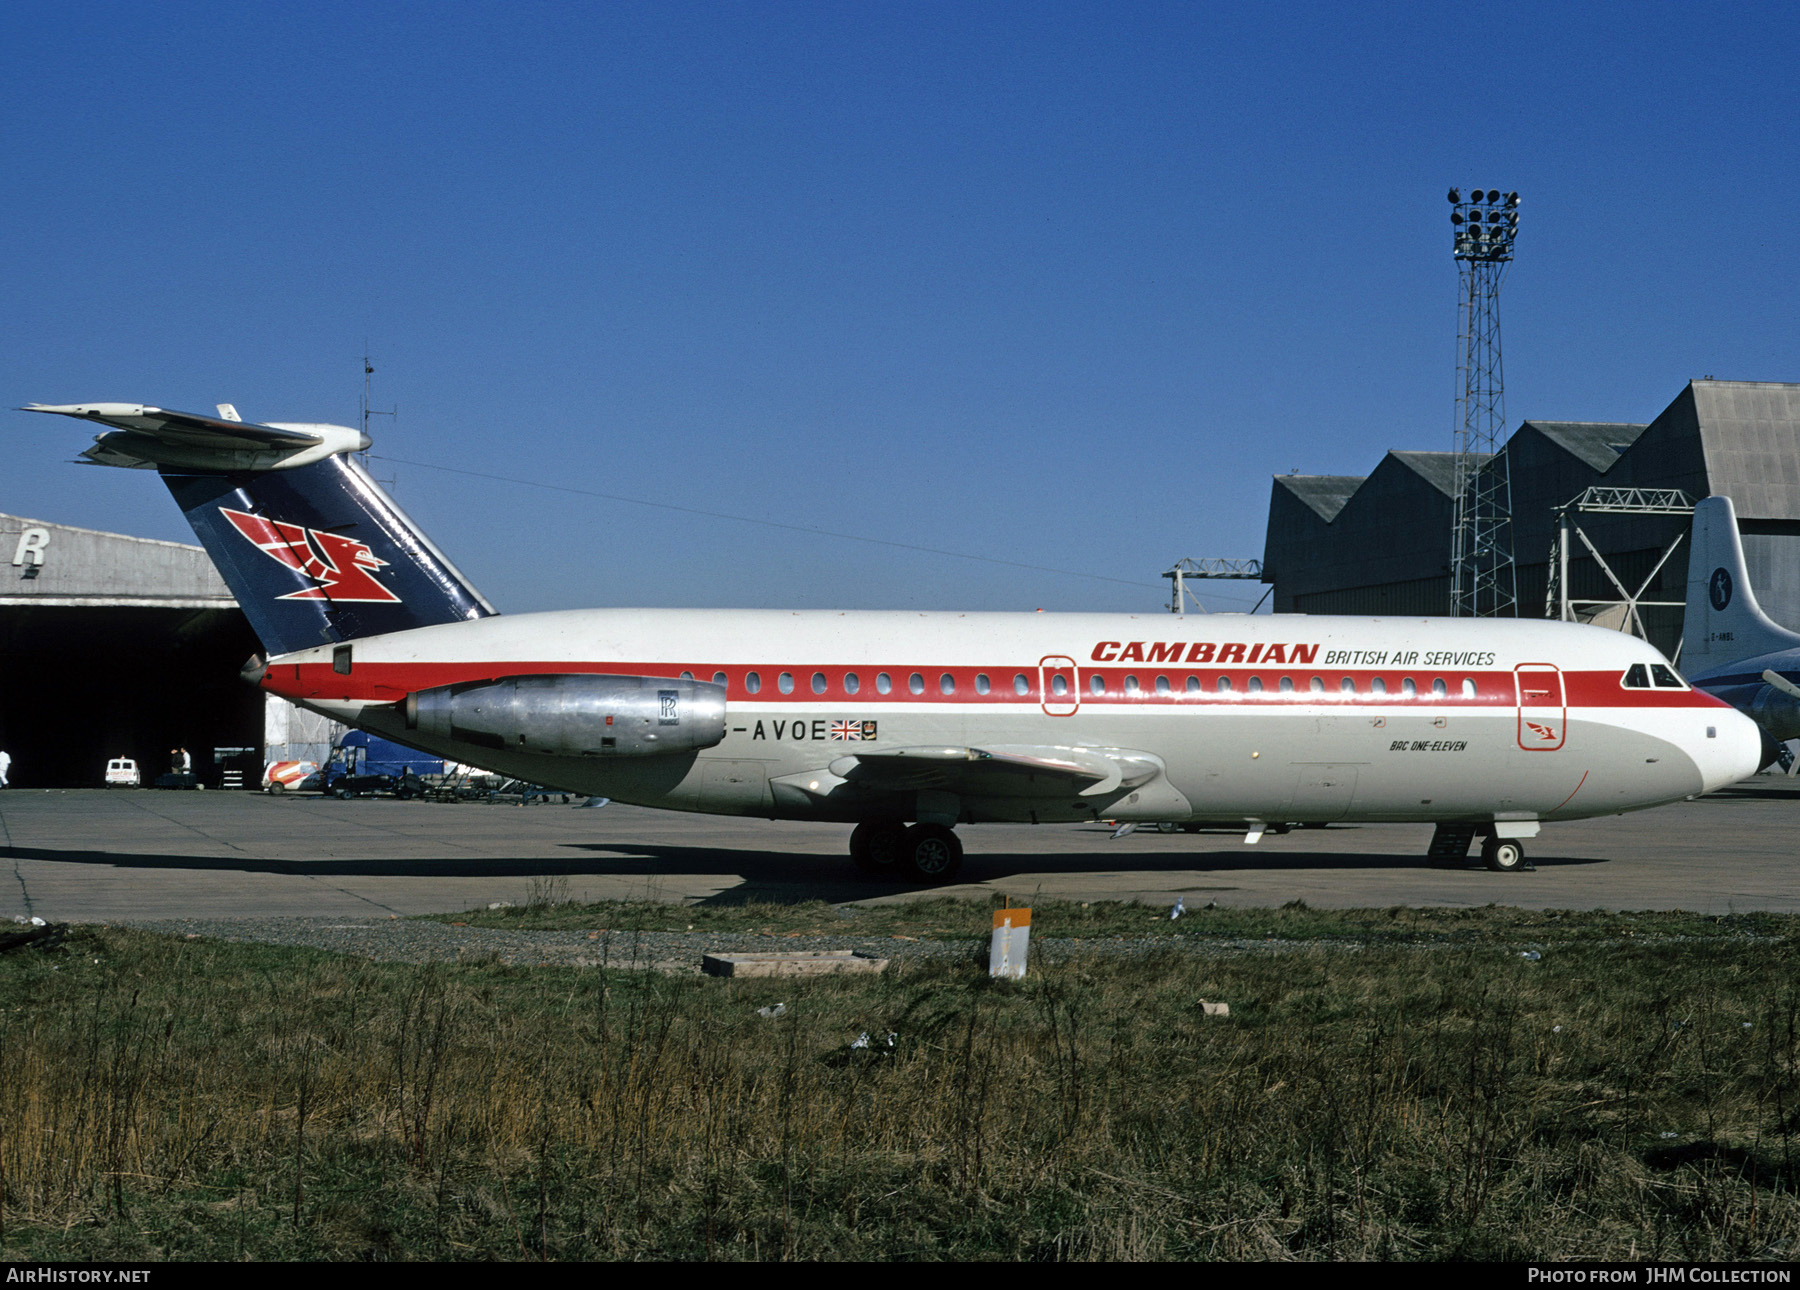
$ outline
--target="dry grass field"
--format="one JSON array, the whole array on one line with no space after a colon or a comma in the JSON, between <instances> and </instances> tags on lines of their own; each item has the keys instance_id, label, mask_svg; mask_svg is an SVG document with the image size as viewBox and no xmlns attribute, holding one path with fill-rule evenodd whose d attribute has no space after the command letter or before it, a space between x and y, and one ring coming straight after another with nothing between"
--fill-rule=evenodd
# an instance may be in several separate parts
<instances>
[{"instance_id":1,"label":"dry grass field","mask_svg":"<svg viewBox=\"0 0 1800 1290\"><path fill-rule=\"evenodd\" d=\"M1143 906L1040 908L1033 933L1141 938L1129 953L1059 952L1018 984L986 978L981 907L869 912L929 937L965 932L953 955L897 963L880 977L735 981L627 970L379 963L290 948L79 928L57 949L0 955L0 1259L414 1259L1354 1259L1791 1258L1800 1238L1800 994L1793 919L1456 911L1203 911L1175 932ZM545 903L494 917L603 927L608 960L628 963L632 937L714 917L668 907L573 908ZM833 910L766 908L715 916L742 928L811 930ZM1230 1017L1203 1016L1199 999L1229 1001Z\"/></svg>"}]
</instances>

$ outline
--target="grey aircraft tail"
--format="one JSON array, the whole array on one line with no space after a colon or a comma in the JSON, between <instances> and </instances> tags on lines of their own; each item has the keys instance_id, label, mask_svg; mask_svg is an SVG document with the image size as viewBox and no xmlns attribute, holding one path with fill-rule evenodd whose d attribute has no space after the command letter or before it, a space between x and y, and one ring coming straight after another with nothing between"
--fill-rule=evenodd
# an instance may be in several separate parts
<instances>
[{"instance_id":1,"label":"grey aircraft tail","mask_svg":"<svg viewBox=\"0 0 1800 1290\"><path fill-rule=\"evenodd\" d=\"M1683 673L1691 679L1710 676L1743 661L1800 648L1800 635L1772 621L1762 610L1751 587L1731 498L1719 496L1705 499L1696 506L1693 522L1683 640L1680 659Z\"/></svg>"}]
</instances>

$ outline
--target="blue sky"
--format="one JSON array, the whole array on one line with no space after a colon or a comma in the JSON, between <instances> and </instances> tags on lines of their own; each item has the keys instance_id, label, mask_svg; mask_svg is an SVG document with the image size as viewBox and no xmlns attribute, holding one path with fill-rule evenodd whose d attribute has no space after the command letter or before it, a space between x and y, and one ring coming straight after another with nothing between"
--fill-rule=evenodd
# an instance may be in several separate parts
<instances>
[{"instance_id":1,"label":"blue sky","mask_svg":"<svg viewBox=\"0 0 1800 1290\"><path fill-rule=\"evenodd\" d=\"M378 455L898 543L886 546L378 462L402 502L503 610L599 605L1155 609L1177 556L1260 556L1272 473L1367 473L1387 448L1449 448L1453 426L1456 282L1444 192L1451 183L1521 192L1520 253L1502 296L1510 419L1649 420L1694 376L1800 381L1797 31L1791 5L637 4L44 4L0 6L7 310L0 314L0 403L126 400L201 411L230 400L250 419L355 421L365 339L374 357ZM82 426L4 411L0 511L185 541L192 535L153 477L72 466ZM1086 573L1091 579L926 553L910 545Z\"/></svg>"}]
</instances>

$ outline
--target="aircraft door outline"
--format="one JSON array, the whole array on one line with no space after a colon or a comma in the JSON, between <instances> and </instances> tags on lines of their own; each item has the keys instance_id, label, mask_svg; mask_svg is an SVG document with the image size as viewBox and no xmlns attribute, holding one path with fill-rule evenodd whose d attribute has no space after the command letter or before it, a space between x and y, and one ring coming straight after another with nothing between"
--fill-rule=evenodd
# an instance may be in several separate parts
<instances>
[{"instance_id":1,"label":"aircraft door outline","mask_svg":"<svg viewBox=\"0 0 1800 1290\"><path fill-rule=\"evenodd\" d=\"M1524 751L1557 751L1565 745L1567 725L1567 705L1564 679L1559 668L1551 664L1532 663L1517 665L1514 670L1518 712L1517 742Z\"/></svg>"},{"instance_id":2,"label":"aircraft door outline","mask_svg":"<svg viewBox=\"0 0 1800 1290\"><path fill-rule=\"evenodd\" d=\"M1079 667L1073 659L1065 656L1044 656L1038 665L1041 708L1048 716L1060 717L1073 715L1079 710L1080 700ZM1056 688L1059 681L1063 687L1060 693Z\"/></svg>"}]
</instances>

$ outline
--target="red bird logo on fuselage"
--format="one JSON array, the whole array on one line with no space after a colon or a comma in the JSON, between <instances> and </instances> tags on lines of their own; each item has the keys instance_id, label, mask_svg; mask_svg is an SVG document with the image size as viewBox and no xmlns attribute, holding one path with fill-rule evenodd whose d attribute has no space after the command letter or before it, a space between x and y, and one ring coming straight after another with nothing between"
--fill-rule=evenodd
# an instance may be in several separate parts
<instances>
[{"instance_id":1,"label":"red bird logo on fuselage","mask_svg":"<svg viewBox=\"0 0 1800 1290\"><path fill-rule=\"evenodd\" d=\"M389 563L376 557L365 543L333 533L272 520L222 507L221 512L239 533L268 556L314 580L316 586L276 597L285 600L325 600L331 602L397 602L401 599L370 575Z\"/></svg>"}]
</instances>

